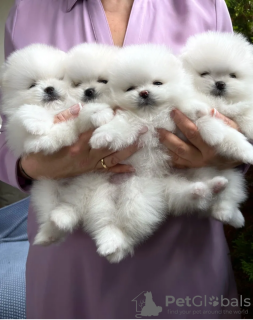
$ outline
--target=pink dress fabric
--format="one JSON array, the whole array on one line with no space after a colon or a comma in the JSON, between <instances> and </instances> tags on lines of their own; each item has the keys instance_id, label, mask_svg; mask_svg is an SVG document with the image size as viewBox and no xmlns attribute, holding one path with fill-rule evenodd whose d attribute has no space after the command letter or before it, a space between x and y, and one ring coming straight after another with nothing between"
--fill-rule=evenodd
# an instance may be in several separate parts
<instances>
[{"instance_id":1,"label":"pink dress fabric","mask_svg":"<svg viewBox=\"0 0 253 320\"><path fill-rule=\"evenodd\" d=\"M48 247L30 246L27 264L27 318L131 318L140 317L140 308L133 299L145 291L151 291L156 306L162 306L162 311L154 318L240 318L236 313L238 307L209 305L209 297L238 298L222 224L210 219L200 219L193 215L187 215L177 218L171 217L144 243L137 248L133 258L129 257L118 264L111 264L105 259L98 256L94 243L82 230L75 231L64 243ZM67 51L72 47L83 42L96 42L114 45L104 11L100 0L16 0L16 4L12 9L6 24L5 52L7 56L15 50L34 43L46 43ZM150 42L168 45L175 53L179 52L189 36L209 30L232 31L231 21L224 0L135 0L133 5L123 46ZM4 131L0 136L0 179L21 189L21 181L16 174L16 160L6 145ZM37 230L35 212L30 208L28 218L28 235L31 245ZM166 307L166 296L172 296L176 299L197 296L195 304L185 302L182 307L173 302ZM232 314L225 313L232 310Z\"/></svg>"}]
</instances>

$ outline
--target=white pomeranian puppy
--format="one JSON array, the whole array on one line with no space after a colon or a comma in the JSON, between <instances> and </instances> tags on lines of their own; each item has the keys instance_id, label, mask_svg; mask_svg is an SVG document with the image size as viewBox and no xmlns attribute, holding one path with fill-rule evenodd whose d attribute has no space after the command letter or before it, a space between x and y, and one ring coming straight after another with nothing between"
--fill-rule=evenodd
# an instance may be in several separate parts
<instances>
[{"instance_id":1,"label":"white pomeranian puppy","mask_svg":"<svg viewBox=\"0 0 253 320\"><path fill-rule=\"evenodd\" d=\"M49 46L40 44L35 44L14 52L3 66L1 76L2 102L2 113L7 117L6 132L8 145L18 158L21 154L35 151L40 151L40 143L45 136L49 133L53 126L54 115L67 107L68 94L67 93L67 84L63 81L64 75L64 69L65 53L59 50ZM34 144L34 138L37 139L37 150ZM52 132L50 138L52 138Z\"/></svg>"},{"instance_id":2,"label":"white pomeranian puppy","mask_svg":"<svg viewBox=\"0 0 253 320\"><path fill-rule=\"evenodd\" d=\"M197 123L197 113L210 108L206 104L195 99L196 93L189 77L185 72L179 59L172 55L166 47L151 45L143 45L139 46L130 46L122 49L112 69L111 84L115 101L123 110L118 110L116 115L112 121L96 130L91 138L90 143L93 148L109 147L113 150L118 150L134 142L140 129L144 125L148 127L148 132L140 138L140 142L144 147L125 162L134 166L136 173L121 185L127 196L127 200L130 205L126 206L124 211L120 211L122 216L121 220L116 216L115 223L131 241L127 241L132 245L142 240L144 236L148 236L164 218L168 208L171 214L180 214L198 209L203 211L212 208L210 215L218 219L236 226L242 226L244 222L243 216L238 209L238 204L245 200L245 194L240 181L233 175L233 171L229 170L220 171L213 169L189 170L185 172L185 176L170 172L168 165L168 157L165 150L159 143L156 128L164 128L175 133L175 125L170 116L170 111L176 107ZM210 126L208 120L217 127L217 123L226 133L226 126L212 117L206 117L205 121ZM161 199L160 191L163 186L165 190L165 198ZM155 207L162 201L166 204L159 209ZM231 205L224 206L225 199Z\"/></svg>"},{"instance_id":3,"label":"white pomeranian puppy","mask_svg":"<svg viewBox=\"0 0 253 320\"><path fill-rule=\"evenodd\" d=\"M90 212L89 207L89 202L93 203L91 199L99 188L107 181L107 173L88 173L75 178L63 179L57 181L45 179L34 184L32 192L32 200L37 213L40 227L35 239L34 244L48 245L62 239L75 228L78 224L83 223L86 229L89 230L89 216ZM112 64L118 51L117 47L109 46L98 44L82 44L75 47L68 52L65 62L65 80L69 86L68 92L73 101L82 103L83 107L78 117L74 120L69 121L73 132L77 129L79 133L98 127L110 121L114 116L113 108L108 104L110 101L110 91L108 82L110 65ZM96 216L97 221L102 218ZM99 197L94 200L100 201ZM45 201L45 199L50 199L50 201Z\"/></svg>"},{"instance_id":4,"label":"white pomeranian puppy","mask_svg":"<svg viewBox=\"0 0 253 320\"><path fill-rule=\"evenodd\" d=\"M181 56L185 69L192 75L194 84L197 90L210 98L210 103L219 111L226 116L236 121L240 128L247 138L253 139L253 93L252 89L253 77L253 46L241 34L233 33L223 33L211 32L204 33L191 37L184 48Z\"/></svg>"},{"instance_id":5,"label":"white pomeranian puppy","mask_svg":"<svg viewBox=\"0 0 253 320\"><path fill-rule=\"evenodd\" d=\"M241 131L249 139L253 139L253 93L252 89L253 77L253 46L241 34L233 33L223 33L211 32L204 33L191 37L184 48L181 57L185 68L192 77L194 85L198 92L206 96L207 102L211 106L226 116L234 120L239 126ZM243 174L233 170L234 177L237 176L237 181L242 187L242 193L245 188L245 183ZM226 202L229 204L229 197Z\"/></svg>"},{"instance_id":6,"label":"white pomeranian puppy","mask_svg":"<svg viewBox=\"0 0 253 320\"><path fill-rule=\"evenodd\" d=\"M50 154L65 146L71 145L77 140L80 133L103 124L112 119L114 115L110 105L103 103L89 103L89 100L79 96L80 91L85 92L78 85L75 78L68 77L65 72L66 66L69 70L73 67L69 62L73 53L75 59L79 56L78 64L83 71L83 75L75 71L79 81L88 79L85 73L87 69L80 63L81 57L80 49L76 48L68 55L60 50L43 44L34 44L13 53L4 64L1 77L1 85L3 102L2 111L7 118L6 131L8 145L17 157L33 152L41 151L46 154ZM40 230L35 240L37 244L47 244L63 236L64 232L58 228L50 221L46 224L53 207L58 204L57 191L58 181L45 180L39 181L34 181L32 191L32 202L37 210ZM94 53L99 52L99 58L104 60L99 74L97 67L95 76L97 85L100 89L100 95L104 90L105 84L100 82L107 71L109 61L113 60L112 53L117 51L101 45L86 45L87 56L83 56L85 64L89 64L88 57L92 57ZM87 102L80 112L78 118L54 125L54 115L79 102ZM59 183L67 184L68 180ZM64 216L59 220L64 220Z\"/></svg>"}]
</instances>

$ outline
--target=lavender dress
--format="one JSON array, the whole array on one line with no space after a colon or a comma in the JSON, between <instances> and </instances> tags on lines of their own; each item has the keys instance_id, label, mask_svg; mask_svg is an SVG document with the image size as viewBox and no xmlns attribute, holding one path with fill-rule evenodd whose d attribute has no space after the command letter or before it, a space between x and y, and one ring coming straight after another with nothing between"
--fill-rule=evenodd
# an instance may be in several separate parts
<instances>
[{"instance_id":1,"label":"lavender dress","mask_svg":"<svg viewBox=\"0 0 253 320\"><path fill-rule=\"evenodd\" d=\"M210 219L199 219L193 215L179 218L171 217L144 243L137 248L133 258L128 258L118 264L111 264L105 259L98 256L94 243L88 235L79 230L70 235L64 243L44 248L31 245L27 262L27 318L130 318L146 316L157 318L238 318L238 308L229 306L226 299L238 298L222 224ZM100 0L16 0L16 4L11 10L6 26L5 50L7 56L14 50L21 48L32 43L47 43L66 50L82 42L97 42L114 45L103 8ZM232 31L231 21L224 0L135 0L133 6L125 38L124 45L150 42L169 45L176 54L191 35L209 30ZM20 188L25 187L16 175L16 160L7 148L3 132L0 136L0 179ZM37 226L34 210L30 207L28 221L28 233L31 244L36 234ZM218 298L218 304L209 299L213 296Z\"/></svg>"}]
</instances>

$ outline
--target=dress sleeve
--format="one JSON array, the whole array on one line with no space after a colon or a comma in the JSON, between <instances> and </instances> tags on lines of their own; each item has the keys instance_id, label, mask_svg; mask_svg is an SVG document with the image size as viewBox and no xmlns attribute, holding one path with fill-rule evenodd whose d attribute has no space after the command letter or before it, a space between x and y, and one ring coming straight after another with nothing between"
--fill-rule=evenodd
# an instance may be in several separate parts
<instances>
[{"instance_id":1,"label":"dress sleeve","mask_svg":"<svg viewBox=\"0 0 253 320\"><path fill-rule=\"evenodd\" d=\"M18 176L17 163L17 159L12 153L7 146L6 142L5 129L5 117L2 116L2 124L0 136L0 180L17 188L22 191L27 192L29 188L29 182L21 176ZM19 1L20 0L16 0L15 4L12 8L7 19L5 27L5 57L8 57L15 49L13 42L13 33L15 28L15 24L17 13ZM1 91L0 93L0 100L1 98Z\"/></svg>"},{"instance_id":2,"label":"dress sleeve","mask_svg":"<svg viewBox=\"0 0 253 320\"><path fill-rule=\"evenodd\" d=\"M233 32L232 22L229 13L228 9L226 5L225 0L214 0L216 1L215 5L216 11L216 29L217 31L226 32Z\"/></svg>"}]
</instances>

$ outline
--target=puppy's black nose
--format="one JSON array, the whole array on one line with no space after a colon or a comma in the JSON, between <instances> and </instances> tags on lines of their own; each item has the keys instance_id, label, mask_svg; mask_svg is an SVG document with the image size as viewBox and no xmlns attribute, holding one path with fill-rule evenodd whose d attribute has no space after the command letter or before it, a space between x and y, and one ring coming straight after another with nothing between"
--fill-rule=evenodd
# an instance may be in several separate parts
<instances>
[{"instance_id":1,"label":"puppy's black nose","mask_svg":"<svg viewBox=\"0 0 253 320\"><path fill-rule=\"evenodd\" d=\"M222 91L223 90L224 90L226 86L225 82L221 81L217 81L215 84L217 89Z\"/></svg>"},{"instance_id":2,"label":"puppy's black nose","mask_svg":"<svg viewBox=\"0 0 253 320\"><path fill-rule=\"evenodd\" d=\"M93 88L88 88L90 89L86 89L85 92L85 96L90 98L94 96L95 94L95 89Z\"/></svg>"},{"instance_id":3,"label":"puppy's black nose","mask_svg":"<svg viewBox=\"0 0 253 320\"><path fill-rule=\"evenodd\" d=\"M144 99L147 99L149 96L149 92L150 91L144 90L140 92L139 95L141 97Z\"/></svg>"},{"instance_id":4,"label":"puppy's black nose","mask_svg":"<svg viewBox=\"0 0 253 320\"><path fill-rule=\"evenodd\" d=\"M46 88L45 87L44 92L49 95L53 95L55 92L55 91L54 87L51 86Z\"/></svg>"}]
</instances>

